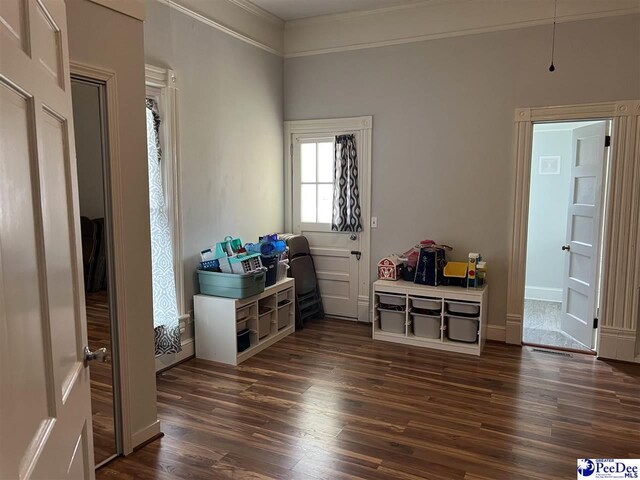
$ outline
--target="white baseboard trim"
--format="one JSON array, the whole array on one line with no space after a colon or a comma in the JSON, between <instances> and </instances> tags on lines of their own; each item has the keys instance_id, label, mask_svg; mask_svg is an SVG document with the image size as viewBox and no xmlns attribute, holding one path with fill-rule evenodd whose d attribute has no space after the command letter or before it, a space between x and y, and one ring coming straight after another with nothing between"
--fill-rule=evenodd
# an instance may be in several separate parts
<instances>
[{"instance_id":1,"label":"white baseboard trim","mask_svg":"<svg viewBox=\"0 0 640 480\"><path fill-rule=\"evenodd\" d=\"M182 350L179 353L162 355L155 358L155 366L156 372L169 368L174 365L183 361L186 359L195 355L195 343L194 338L188 338L181 341Z\"/></svg>"},{"instance_id":2,"label":"white baseboard trim","mask_svg":"<svg viewBox=\"0 0 640 480\"><path fill-rule=\"evenodd\" d=\"M597 358L617 360L636 363L640 363L640 355L636 355L636 331L628 329L621 329L613 327L601 327L597 351Z\"/></svg>"},{"instance_id":3,"label":"white baseboard trim","mask_svg":"<svg viewBox=\"0 0 640 480\"><path fill-rule=\"evenodd\" d=\"M493 325L489 324L487 326L487 339L495 341L504 342L506 341L506 326Z\"/></svg>"},{"instance_id":4,"label":"white baseboard trim","mask_svg":"<svg viewBox=\"0 0 640 480\"><path fill-rule=\"evenodd\" d=\"M132 436L132 447L134 448L148 441L161 433L160 420L156 420L155 422L148 426L136 432Z\"/></svg>"},{"instance_id":5,"label":"white baseboard trim","mask_svg":"<svg viewBox=\"0 0 640 480\"><path fill-rule=\"evenodd\" d=\"M554 302L563 302L563 289L559 288L538 287L534 286L525 286L525 299L534 300L538 300Z\"/></svg>"}]
</instances>

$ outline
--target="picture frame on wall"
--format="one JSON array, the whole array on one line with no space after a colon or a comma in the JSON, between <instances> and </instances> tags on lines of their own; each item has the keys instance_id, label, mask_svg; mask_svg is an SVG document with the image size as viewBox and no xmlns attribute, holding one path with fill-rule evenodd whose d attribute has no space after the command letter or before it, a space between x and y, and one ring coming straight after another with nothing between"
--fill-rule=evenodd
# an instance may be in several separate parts
<instances>
[{"instance_id":1,"label":"picture frame on wall","mask_svg":"<svg viewBox=\"0 0 640 480\"><path fill-rule=\"evenodd\" d=\"M539 156L539 175L556 175L560 174L561 160L561 156Z\"/></svg>"}]
</instances>

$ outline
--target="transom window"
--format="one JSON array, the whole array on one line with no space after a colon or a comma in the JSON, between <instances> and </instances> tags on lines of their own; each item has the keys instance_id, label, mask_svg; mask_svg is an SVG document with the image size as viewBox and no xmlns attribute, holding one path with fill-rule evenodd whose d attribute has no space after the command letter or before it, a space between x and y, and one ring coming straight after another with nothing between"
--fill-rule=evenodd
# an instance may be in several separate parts
<instances>
[{"instance_id":1,"label":"transom window","mask_svg":"<svg viewBox=\"0 0 640 480\"><path fill-rule=\"evenodd\" d=\"M300 222L305 223L313 223L330 224L332 220L334 181L334 137L321 139L307 140L300 140Z\"/></svg>"}]
</instances>

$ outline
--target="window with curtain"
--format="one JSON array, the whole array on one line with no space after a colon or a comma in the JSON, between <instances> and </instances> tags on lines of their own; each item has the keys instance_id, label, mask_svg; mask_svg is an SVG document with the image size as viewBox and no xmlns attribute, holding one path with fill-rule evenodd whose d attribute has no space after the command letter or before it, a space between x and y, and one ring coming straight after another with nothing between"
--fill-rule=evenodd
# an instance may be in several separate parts
<instances>
[{"instance_id":1,"label":"window with curtain","mask_svg":"<svg viewBox=\"0 0 640 480\"><path fill-rule=\"evenodd\" d=\"M153 314L155 338L155 355L161 355L181 352L179 316L177 307L173 252L170 225L164 195L161 164L162 160L162 151L160 145L160 116L156 99L146 98L146 115L149 183L149 198L151 245L153 308Z\"/></svg>"}]
</instances>

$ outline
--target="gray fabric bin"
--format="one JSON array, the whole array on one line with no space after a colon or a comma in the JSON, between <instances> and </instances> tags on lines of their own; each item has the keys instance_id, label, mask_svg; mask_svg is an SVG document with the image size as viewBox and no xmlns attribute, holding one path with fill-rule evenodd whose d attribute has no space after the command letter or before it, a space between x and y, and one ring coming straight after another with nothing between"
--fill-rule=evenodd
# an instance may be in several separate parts
<instances>
[{"instance_id":1,"label":"gray fabric bin","mask_svg":"<svg viewBox=\"0 0 640 480\"><path fill-rule=\"evenodd\" d=\"M380 329L386 332L393 333L405 333L405 328L406 312L403 310L387 310L382 308L378 308L380 319Z\"/></svg>"},{"instance_id":2,"label":"gray fabric bin","mask_svg":"<svg viewBox=\"0 0 640 480\"><path fill-rule=\"evenodd\" d=\"M406 306L406 297L404 296L389 294L385 294L379 293L379 303L387 305Z\"/></svg>"},{"instance_id":3,"label":"gray fabric bin","mask_svg":"<svg viewBox=\"0 0 640 480\"><path fill-rule=\"evenodd\" d=\"M460 315L468 317L478 317L480 314L480 304L476 303L457 302L451 301L446 301L447 312L456 315Z\"/></svg>"},{"instance_id":4,"label":"gray fabric bin","mask_svg":"<svg viewBox=\"0 0 640 480\"><path fill-rule=\"evenodd\" d=\"M477 343L478 339L479 319L451 316L447 316L447 338L454 341L469 343Z\"/></svg>"},{"instance_id":5,"label":"gray fabric bin","mask_svg":"<svg viewBox=\"0 0 640 480\"><path fill-rule=\"evenodd\" d=\"M413 334L418 337L435 339L439 339L441 334L441 317L439 316L419 314L415 312L411 312L412 323L413 327Z\"/></svg>"}]
</instances>

